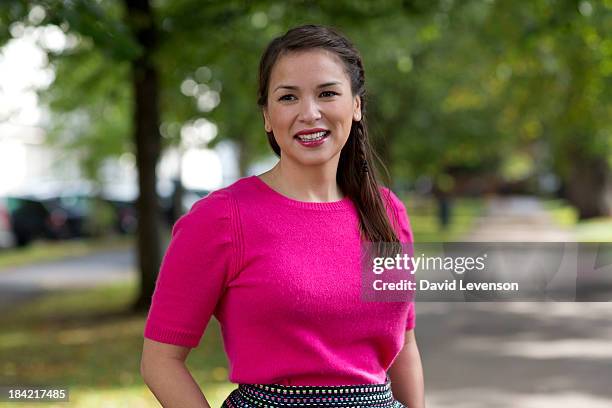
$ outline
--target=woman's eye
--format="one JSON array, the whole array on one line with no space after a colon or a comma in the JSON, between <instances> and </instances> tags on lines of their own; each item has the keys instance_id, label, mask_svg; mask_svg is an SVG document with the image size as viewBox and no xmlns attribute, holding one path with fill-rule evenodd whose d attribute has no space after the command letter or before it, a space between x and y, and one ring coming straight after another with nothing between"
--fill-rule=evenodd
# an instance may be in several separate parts
<instances>
[{"instance_id":1,"label":"woman's eye","mask_svg":"<svg viewBox=\"0 0 612 408\"><path fill-rule=\"evenodd\" d=\"M329 97L339 95L337 92L331 91L325 91L321 93L321 96L325 97Z\"/></svg>"},{"instance_id":2,"label":"woman's eye","mask_svg":"<svg viewBox=\"0 0 612 408\"><path fill-rule=\"evenodd\" d=\"M293 95L289 94L288 95L284 95L279 98L278 100L281 101L289 101L294 100L290 98L296 98Z\"/></svg>"}]
</instances>

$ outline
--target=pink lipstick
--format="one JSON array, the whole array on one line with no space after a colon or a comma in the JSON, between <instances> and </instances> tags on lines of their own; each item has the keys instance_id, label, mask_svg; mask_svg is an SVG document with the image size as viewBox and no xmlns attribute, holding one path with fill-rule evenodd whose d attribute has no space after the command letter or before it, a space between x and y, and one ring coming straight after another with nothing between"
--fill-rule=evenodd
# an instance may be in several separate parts
<instances>
[{"instance_id":1,"label":"pink lipstick","mask_svg":"<svg viewBox=\"0 0 612 408\"><path fill-rule=\"evenodd\" d=\"M327 139L330 133L331 132L327 130L322 128L317 128L313 129L309 129L303 130L299 132L294 136L298 142L302 145L306 147L315 147L320 145L324 143Z\"/></svg>"}]
</instances>

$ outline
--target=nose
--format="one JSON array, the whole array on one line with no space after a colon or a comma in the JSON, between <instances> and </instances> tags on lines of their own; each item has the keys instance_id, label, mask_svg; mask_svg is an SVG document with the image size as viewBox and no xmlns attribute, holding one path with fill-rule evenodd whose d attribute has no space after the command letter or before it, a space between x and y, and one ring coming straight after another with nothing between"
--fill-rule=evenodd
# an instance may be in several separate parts
<instances>
[{"instance_id":1,"label":"nose","mask_svg":"<svg viewBox=\"0 0 612 408\"><path fill-rule=\"evenodd\" d=\"M299 120L305 123L311 123L315 122L321 118L321 113L317 101L311 98L304 98L301 104L299 114Z\"/></svg>"}]
</instances>

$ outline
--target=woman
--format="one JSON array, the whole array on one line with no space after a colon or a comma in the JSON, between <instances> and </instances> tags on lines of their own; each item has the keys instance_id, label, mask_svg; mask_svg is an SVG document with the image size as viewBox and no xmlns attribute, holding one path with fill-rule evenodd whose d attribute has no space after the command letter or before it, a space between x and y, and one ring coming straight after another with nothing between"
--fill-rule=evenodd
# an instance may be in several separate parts
<instances>
[{"instance_id":1,"label":"woman","mask_svg":"<svg viewBox=\"0 0 612 408\"><path fill-rule=\"evenodd\" d=\"M151 390L165 407L209 407L208 403L183 363L191 348L197 346L212 314L219 320L230 365L230 380L241 385L223 402L225 407L367 406L420 408L424 406L422 369L414 334L414 306L408 302L365 302L360 299L360 255L363 242L412 242L406 210L394 194L376 184L365 122L364 71L360 56L347 39L331 28L305 24L270 42L260 62L259 99L269 143L280 159L275 167L262 175L245 178L200 200L174 227L172 240L162 265L146 326L141 372Z\"/></svg>"}]
</instances>

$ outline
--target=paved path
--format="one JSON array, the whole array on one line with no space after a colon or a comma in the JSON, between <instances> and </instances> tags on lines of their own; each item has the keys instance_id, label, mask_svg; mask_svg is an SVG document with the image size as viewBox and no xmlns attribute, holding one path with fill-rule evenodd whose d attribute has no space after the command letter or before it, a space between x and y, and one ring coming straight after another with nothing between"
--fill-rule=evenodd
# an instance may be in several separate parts
<instances>
[{"instance_id":1,"label":"paved path","mask_svg":"<svg viewBox=\"0 0 612 408\"><path fill-rule=\"evenodd\" d=\"M537 198L528 196L518 196L505 198L489 198L484 216L477 220L474 229L465 237L464 241L497 242L511 241L518 242L571 242L575 239L571 229L562 229L555 225L551 217Z\"/></svg>"},{"instance_id":2,"label":"paved path","mask_svg":"<svg viewBox=\"0 0 612 408\"><path fill-rule=\"evenodd\" d=\"M531 302L497 303L462 303L422 302L417 304L417 335L425 369L428 408L559 408L597 408L612 407L612 303L535 303ZM555 226L537 200L529 197L516 197L508 199L494 199L489 201L486 215L465 239L472 241L515 241L524 242L547 241L572 241L572 234Z\"/></svg>"},{"instance_id":3,"label":"paved path","mask_svg":"<svg viewBox=\"0 0 612 408\"><path fill-rule=\"evenodd\" d=\"M51 290L64 289L75 289L128 281L136 279L133 250L114 250L101 252L90 255L5 269L0 272L0 309L28 299Z\"/></svg>"}]
</instances>

